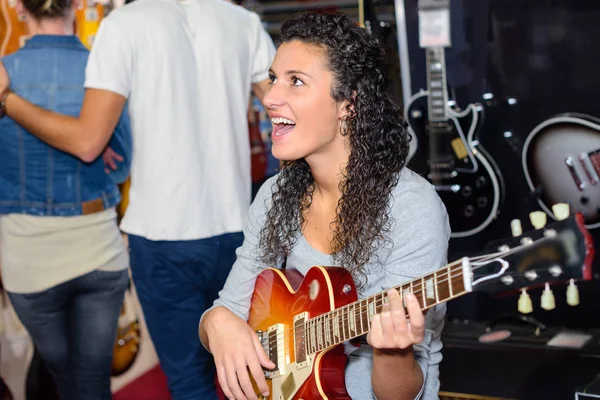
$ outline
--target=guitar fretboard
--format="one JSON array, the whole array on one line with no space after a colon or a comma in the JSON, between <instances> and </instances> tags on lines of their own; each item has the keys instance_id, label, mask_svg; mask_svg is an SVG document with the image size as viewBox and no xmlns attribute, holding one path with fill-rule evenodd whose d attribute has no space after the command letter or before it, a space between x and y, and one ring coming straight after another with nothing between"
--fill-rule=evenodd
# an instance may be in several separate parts
<instances>
[{"instance_id":1,"label":"guitar fretboard","mask_svg":"<svg viewBox=\"0 0 600 400\"><path fill-rule=\"evenodd\" d=\"M381 312L382 306L388 302L387 290L332 311L310 319L306 322L304 336L306 343L306 349L308 353L314 353L342 343L346 341L368 333L371 328L371 320L374 315ZM462 264L458 261L448 265L437 271L399 286L394 287L400 294L402 301L408 293L413 293L421 305L422 311L465 293Z\"/></svg>"},{"instance_id":2,"label":"guitar fretboard","mask_svg":"<svg viewBox=\"0 0 600 400\"><path fill-rule=\"evenodd\" d=\"M427 81L429 96L429 121L433 122L440 121L445 121L448 119L446 113L446 105L448 100L448 96L446 86L445 59L443 48L428 48L426 52Z\"/></svg>"}]
</instances>

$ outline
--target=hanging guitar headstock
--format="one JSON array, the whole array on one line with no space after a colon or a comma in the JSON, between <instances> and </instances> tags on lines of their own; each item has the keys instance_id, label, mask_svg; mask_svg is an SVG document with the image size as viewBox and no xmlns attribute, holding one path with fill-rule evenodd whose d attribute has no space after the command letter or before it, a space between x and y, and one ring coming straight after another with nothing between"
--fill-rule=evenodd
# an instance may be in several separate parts
<instances>
[{"instance_id":1,"label":"hanging guitar headstock","mask_svg":"<svg viewBox=\"0 0 600 400\"><path fill-rule=\"evenodd\" d=\"M545 287L542 297L541 307L547 310L555 308L554 296L550 290L551 284L564 283L569 285L567 289L567 304L576 306L579 302L575 281L592 279L591 266L594 254L592 238L584 225L583 215L579 213L568 217L568 205L555 205L554 214L562 216L559 221L546 225L546 217L535 212L530 215L532 225L538 229L522 233L520 221L514 220L511 224L514 237L490 242L485 249L485 255L470 259L473 280L471 284L473 290L481 290L493 295L504 294L512 294L521 291L518 308L524 314L532 311L531 299L525 290L537 287Z\"/></svg>"}]
</instances>

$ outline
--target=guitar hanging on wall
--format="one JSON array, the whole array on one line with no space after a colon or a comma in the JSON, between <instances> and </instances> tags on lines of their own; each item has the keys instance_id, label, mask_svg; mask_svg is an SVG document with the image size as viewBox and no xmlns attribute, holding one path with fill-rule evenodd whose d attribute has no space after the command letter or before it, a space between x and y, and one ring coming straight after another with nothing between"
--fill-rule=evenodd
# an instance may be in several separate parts
<instances>
[{"instance_id":1,"label":"guitar hanging on wall","mask_svg":"<svg viewBox=\"0 0 600 400\"><path fill-rule=\"evenodd\" d=\"M542 209L555 220L557 218L548 205L560 202L568 203L572 210L583 213L587 229L600 228L600 120L588 115L570 113L557 115L539 124L528 136L523 148L522 155L523 170L531 192L540 193L537 201Z\"/></svg>"},{"instance_id":2,"label":"guitar hanging on wall","mask_svg":"<svg viewBox=\"0 0 600 400\"><path fill-rule=\"evenodd\" d=\"M482 147L476 137L483 118L483 109L481 105L469 104L464 111L449 105L446 81L446 71L444 46L425 47L426 59L427 89L412 96L405 107L405 118L409 125L409 131L412 137L411 149L409 153L408 166L431 182L445 205L449 215L452 238L467 237L479 233L491 223L498 213L503 199L503 186L501 173L493 160ZM420 17L420 24L426 24ZM419 7L424 6L421 0Z\"/></svg>"}]
</instances>

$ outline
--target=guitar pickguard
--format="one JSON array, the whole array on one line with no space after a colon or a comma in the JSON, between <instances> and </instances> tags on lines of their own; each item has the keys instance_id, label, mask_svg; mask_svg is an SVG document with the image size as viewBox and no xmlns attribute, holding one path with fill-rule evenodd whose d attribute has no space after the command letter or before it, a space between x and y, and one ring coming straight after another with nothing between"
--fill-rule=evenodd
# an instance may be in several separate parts
<instances>
[{"instance_id":1,"label":"guitar pickguard","mask_svg":"<svg viewBox=\"0 0 600 400\"><path fill-rule=\"evenodd\" d=\"M272 400L292 400L294 395L299 391L302 385L306 382L313 372L313 368L316 356L312 355L307 358L307 363L303 363L299 365L295 362L283 365L280 369L276 376L272 377L271 382Z\"/></svg>"}]
</instances>

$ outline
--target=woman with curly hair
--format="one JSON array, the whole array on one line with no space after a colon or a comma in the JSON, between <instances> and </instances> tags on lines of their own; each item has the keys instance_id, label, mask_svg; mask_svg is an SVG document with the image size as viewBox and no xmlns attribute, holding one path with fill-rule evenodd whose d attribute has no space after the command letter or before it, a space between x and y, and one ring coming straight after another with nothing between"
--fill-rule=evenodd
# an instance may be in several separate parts
<instances>
[{"instance_id":1,"label":"woman with curly hair","mask_svg":"<svg viewBox=\"0 0 600 400\"><path fill-rule=\"evenodd\" d=\"M312 265L340 265L352 273L360 298L369 296L435 270L445 264L450 230L445 207L430 184L405 167L410 140L398 109L387 90L385 55L378 41L342 14L307 13L283 24L280 45L270 71L271 86L263 101L273 124L273 155L281 161L281 172L263 185L252 205L243 245L220 297L200 321L200 339L214 356L220 384L227 398L256 399L248 370L264 396L269 392L261 368L273 368L255 333L246 322L256 279L262 269L273 266L294 268L304 275ZM407 316L398 291L389 290L389 302L373 317L366 343L358 348L347 344L346 390L353 399L435 399L439 388L438 371L442 347L440 338L445 312L443 304L433 308L424 315L415 296L406 295Z\"/></svg>"}]
</instances>

